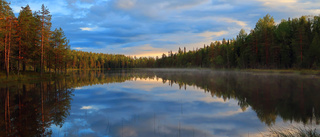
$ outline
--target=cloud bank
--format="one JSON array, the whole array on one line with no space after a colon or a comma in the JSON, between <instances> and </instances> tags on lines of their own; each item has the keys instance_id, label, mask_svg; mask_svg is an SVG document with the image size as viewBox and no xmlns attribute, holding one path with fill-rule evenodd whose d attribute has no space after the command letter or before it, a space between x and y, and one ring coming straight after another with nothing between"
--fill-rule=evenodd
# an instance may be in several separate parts
<instances>
[{"instance_id":1,"label":"cloud bank","mask_svg":"<svg viewBox=\"0 0 320 137\"><path fill-rule=\"evenodd\" d=\"M231 39L235 37L242 27L248 32L253 29L257 20L269 13L273 16L277 22L288 17L298 17L304 15L320 15L320 1L312 0L245 0L241 1L235 0L146 0L57 0L53 1L45 0L8 0L17 16L22 6L29 4L34 11L39 10L42 3L48 7L53 17L53 28L61 27L65 31L66 35L70 40L71 49L80 49L85 51L122 54L134 56L160 56L170 50L177 51L178 47L185 47L189 50L202 46L216 40L221 40L222 38Z\"/></svg>"}]
</instances>

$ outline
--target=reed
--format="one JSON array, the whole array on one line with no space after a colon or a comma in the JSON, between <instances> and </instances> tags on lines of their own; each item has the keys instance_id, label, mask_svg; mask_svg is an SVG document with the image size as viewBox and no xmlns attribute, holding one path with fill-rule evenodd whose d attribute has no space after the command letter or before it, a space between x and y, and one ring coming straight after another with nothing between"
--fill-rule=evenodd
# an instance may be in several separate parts
<instances>
[{"instance_id":1,"label":"reed","mask_svg":"<svg viewBox=\"0 0 320 137\"><path fill-rule=\"evenodd\" d=\"M277 128L270 128L268 133L265 135L263 136L270 137L320 137L320 135L317 131L316 128L304 127L291 127L287 128L279 127Z\"/></svg>"}]
</instances>

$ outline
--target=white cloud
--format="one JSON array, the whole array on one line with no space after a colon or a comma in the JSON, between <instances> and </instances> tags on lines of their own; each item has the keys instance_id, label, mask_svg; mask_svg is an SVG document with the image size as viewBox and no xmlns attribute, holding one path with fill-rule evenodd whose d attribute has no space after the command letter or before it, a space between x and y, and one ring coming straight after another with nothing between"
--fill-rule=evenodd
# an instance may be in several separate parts
<instances>
[{"instance_id":1,"label":"white cloud","mask_svg":"<svg viewBox=\"0 0 320 137\"><path fill-rule=\"evenodd\" d=\"M79 28L83 31L92 31L96 29L97 28L84 27Z\"/></svg>"},{"instance_id":2,"label":"white cloud","mask_svg":"<svg viewBox=\"0 0 320 137\"><path fill-rule=\"evenodd\" d=\"M241 113L243 113L243 110L240 108L236 110L233 110L225 112L218 113L217 116L227 117L230 116L235 115Z\"/></svg>"},{"instance_id":3,"label":"white cloud","mask_svg":"<svg viewBox=\"0 0 320 137\"><path fill-rule=\"evenodd\" d=\"M11 6L12 9L14 13L19 13L21 9L21 7L19 6L13 5L15 6Z\"/></svg>"},{"instance_id":4,"label":"white cloud","mask_svg":"<svg viewBox=\"0 0 320 137\"><path fill-rule=\"evenodd\" d=\"M79 47L75 47L71 49L82 50L89 49L91 48L83 48Z\"/></svg>"},{"instance_id":5,"label":"white cloud","mask_svg":"<svg viewBox=\"0 0 320 137\"><path fill-rule=\"evenodd\" d=\"M108 108L108 106L106 105L91 105L89 106L83 106L79 109L84 110L98 110L106 108Z\"/></svg>"},{"instance_id":6,"label":"white cloud","mask_svg":"<svg viewBox=\"0 0 320 137\"><path fill-rule=\"evenodd\" d=\"M272 6L276 5L280 5L287 4L285 5L290 4L297 4L297 0L257 0L263 2L263 5L268 6L272 5Z\"/></svg>"},{"instance_id":7,"label":"white cloud","mask_svg":"<svg viewBox=\"0 0 320 137\"><path fill-rule=\"evenodd\" d=\"M295 3L298 1L296 0L257 0L260 1L267 3Z\"/></svg>"},{"instance_id":8,"label":"white cloud","mask_svg":"<svg viewBox=\"0 0 320 137\"><path fill-rule=\"evenodd\" d=\"M320 1L301 0L300 1L296 0L256 0L263 3L262 4L263 6L268 8L269 11L284 13L288 14L292 16L299 17L303 15L310 15L308 14L316 15L320 14L320 10L318 10L320 6ZM286 16L285 18L287 18Z\"/></svg>"},{"instance_id":9,"label":"white cloud","mask_svg":"<svg viewBox=\"0 0 320 137\"><path fill-rule=\"evenodd\" d=\"M128 83L123 86L123 87L133 89L139 89L145 91L153 91L151 90L158 87L162 87L163 85L162 80L160 77L157 81L157 79L153 79L147 78L149 79L142 79L138 78L133 82L126 82Z\"/></svg>"},{"instance_id":10,"label":"white cloud","mask_svg":"<svg viewBox=\"0 0 320 137\"><path fill-rule=\"evenodd\" d=\"M230 23L235 23L245 29L246 27L247 29L247 23L243 21L236 20L231 18L220 18L221 21L224 21Z\"/></svg>"},{"instance_id":11,"label":"white cloud","mask_svg":"<svg viewBox=\"0 0 320 137\"><path fill-rule=\"evenodd\" d=\"M84 48L77 47L73 48L79 50L84 49Z\"/></svg>"},{"instance_id":12,"label":"white cloud","mask_svg":"<svg viewBox=\"0 0 320 137\"><path fill-rule=\"evenodd\" d=\"M310 9L309 12L314 15L316 15L320 14L320 9Z\"/></svg>"},{"instance_id":13,"label":"white cloud","mask_svg":"<svg viewBox=\"0 0 320 137\"><path fill-rule=\"evenodd\" d=\"M94 108L91 106L81 106L83 107L79 109L87 110L92 109Z\"/></svg>"},{"instance_id":14,"label":"white cloud","mask_svg":"<svg viewBox=\"0 0 320 137\"><path fill-rule=\"evenodd\" d=\"M61 27L65 30L66 36L70 39L72 48L73 49L97 52L144 56L159 56L171 50L176 52L179 47L187 47L187 50L195 49L216 40L221 40L223 36L227 39L233 39L243 27L248 33L255 24L260 16L261 18L268 13L275 17L276 23L283 19L298 17L302 15L320 15L320 1L314 0L215 0L217 1L209 0L148 0L58 0L52 1L44 0L40 2L37 0L20 0L22 1L11 0L11 6L16 14L20 11L20 7L29 4L32 10L36 11L40 9L42 2L47 6L52 14L53 27ZM85 42L77 42L84 39L88 40ZM90 31L90 36L87 35ZM86 48L89 44L91 46ZM129 48L122 48L125 46Z\"/></svg>"},{"instance_id":15,"label":"white cloud","mask_svg":"<svg viewBox=\"0 0 320 137\"><path fill-rule=\"evenodd\" d=\"M94 5L91 3L82 3L79 2L75 3L77 8L88 9L92 7Z\"/></svg>"},{"instance_id":16,"label":"white cloud","mask_svg":"<svg viewBox=\"0 0 320 137\"><path fill-rule=\"evenodd\" d=\"M229 101L228 100L224 100L223 98L214 97L210 96L206 96L201 99L199 100L209 103L217 102L220 103L228 103Z\"/></svg>"},{"instance_id":17,"label":"white cloud","mask_svg":"<svg viewBox=\"0 0 320 137\"><path fill-rule=\"evenodd\" d=\"M117 6L122 9L129 9L133 8L136 4L136 0L118 0L117 2Z\"/></svg>"},{"instance_id":18,"label":"white cloud","mask_svg":"<svg viewBox=\"0 0 320 137\"><path fill-rule=\"evenodd\" d=\"M226 31L213 32L209 31L206 31L197 35L207 38L211 38L209 39L216 37L218 37L229 33Z\"/></svg>"}]
</instances>

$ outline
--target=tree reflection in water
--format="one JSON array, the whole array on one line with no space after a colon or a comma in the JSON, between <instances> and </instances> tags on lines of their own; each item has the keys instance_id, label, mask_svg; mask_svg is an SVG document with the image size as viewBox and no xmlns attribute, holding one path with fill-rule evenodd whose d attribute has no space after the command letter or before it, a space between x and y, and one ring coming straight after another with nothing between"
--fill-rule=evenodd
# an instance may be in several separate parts
<instances>
[{"instance_id":1,"label":"tree reflection in water","mask_svg":"<svg viewBox=\"0 0 320 137\"><path fill-rule=\"evenodd\" d=\"M15 84L14 86L5 85L1 85L0 92L0 128L0 136L29 136L50 135L52 132L49 127L53 124L61 127L64 123L69 114L70 107L70 103L72 99L74 88L90 85L113 83L119 83L127 81L134 81L137 79L155 79L160 80L164 83L169 83L169 85L178 84L180 89L185 90L190 86L201 88L204 92L209 93L214 97L221 98L225 100L233 99L237 100L239 107L244 111L249 107L255 111L260 121L270 126L276 122L276 118L279 116L285 121L294 121L300 123L307 124L314 123L319 124L320 110L320 84L320 79L315 77L305 76L301 76L290 74L285 75L222 71L200 70L187 70L167 69L163 70L151 69L144 69L142 70L97 71L76 71L70 72L70 76L56 80L44 82L22 83ZM113 130L111 129L108 123L108 130Z\"/></svg>"},{"instance_id":2,"label":"tree reflection in water","mask_svg":"<svg viewBox=\"0 0 320 137\"><path fill-rule=\"evenodd\" d=\"M19 83L14 86L6 86L0 88L0 103L1 107L0 114L1 119L0 120L0 136L32 136L49 135L53 133L47 129L53 124L58 126L62 126L66 118L69 114L71 96L73 96L73 89L63 80L57 80L55 81L42 82L38 82L31 84L23 84Z\"/></svg>"},{"instance_id":3,"label":"tree reflection in water","mask_svg":"<svg viewBox=\"0 0 320 137\"><path fill-rule=\"evenodd\" d=\"M168 72L149 70L155 75L170 83L174 83L178 84L180 88L186 85L192 86L196 86L200 88L214 96L225 99L236 99L242 110L244 110L250 106L256 112L259 119L268 125L271 125L275 123L277 116L279 116L286 121L293 121L306 124L313 122L319 125L320 111L320 91L320 79L310 76L302 76L291 74L284 75L255 73L226 71L195 71L191 72L185 71L172 70Z\"/></svg>"}]
</instances>

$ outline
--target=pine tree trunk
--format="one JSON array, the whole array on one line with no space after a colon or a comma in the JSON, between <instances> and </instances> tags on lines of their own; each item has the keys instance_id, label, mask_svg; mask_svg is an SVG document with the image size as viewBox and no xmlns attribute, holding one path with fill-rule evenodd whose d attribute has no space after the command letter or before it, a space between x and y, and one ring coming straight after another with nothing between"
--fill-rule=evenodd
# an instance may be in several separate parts
<instances>
[{"instance_id":1,"label":"pine tree trunk","mask_svg":"<svg viewBox=\"0 0 320 137\"><path fill-rule=\"evenodd\" d=\"M21 56L21 38L20 36L19 45L19 53L18 57L19 55L18 60L18 76L20 76L20 70Z\"/></svg>"},{"instance_id":2,"label":"pine tree trunk","mask_svg":"<svg viewBox=\"0 0 320 137\"><path fill-rule=\"evenodd\" d=\"M301 53L300 51L301 59L301 64L303 60L303 55L302 50L303 52L302 45L302 35L301 34L299 35L300 41L300 45Z\"/></svg>"},{"instance_id":3,"label":"pine tree trunk","mask_svg":"<svg viewBox=\"0 0 320 137\"><path fill-rule=\"evenodd\" d=\"M10 20L9 27L9 34L7 52L7 65L6 63L7 66L6 67L7 77L9 77L9 73L10 69L9 71L10 61L10 54L11 40L11 34L12 28L11 27L12 23Z\"/></svg>"},{"instance_id":4,"label":"pine tree trunk","mask_svg":"<svg viewBox=\"0 0 320 137\"><path fill-rule=\"evenodd\" d=\"M43 35L44 31L44 14L42 17L42 24L41 39L41 58L40 62L41 60L40 65L40 73L42 77L43 69L43 65L44 59L43 61L44 47L44 41L43 43L44 37L44 33Z\"/></svg>"},{"instance_id":5,"label":"pine tree trunk","mask_svg":"<svg viewBox=\"0 0 320 137\"><path fill-rule=\"evenodd\" d=\"M5 54L5 67L7 79L9 76L9 72L7 68L8 64L7 60L8 56L7 58L7 51L8 53L7 48L8 44L7 46L8 41L7 43L8 39L8 35L6 32L5 37L5 50L4 48ZM6 27L6 31L8 29L7 25Z\"/></svg>"}]
</instances>

